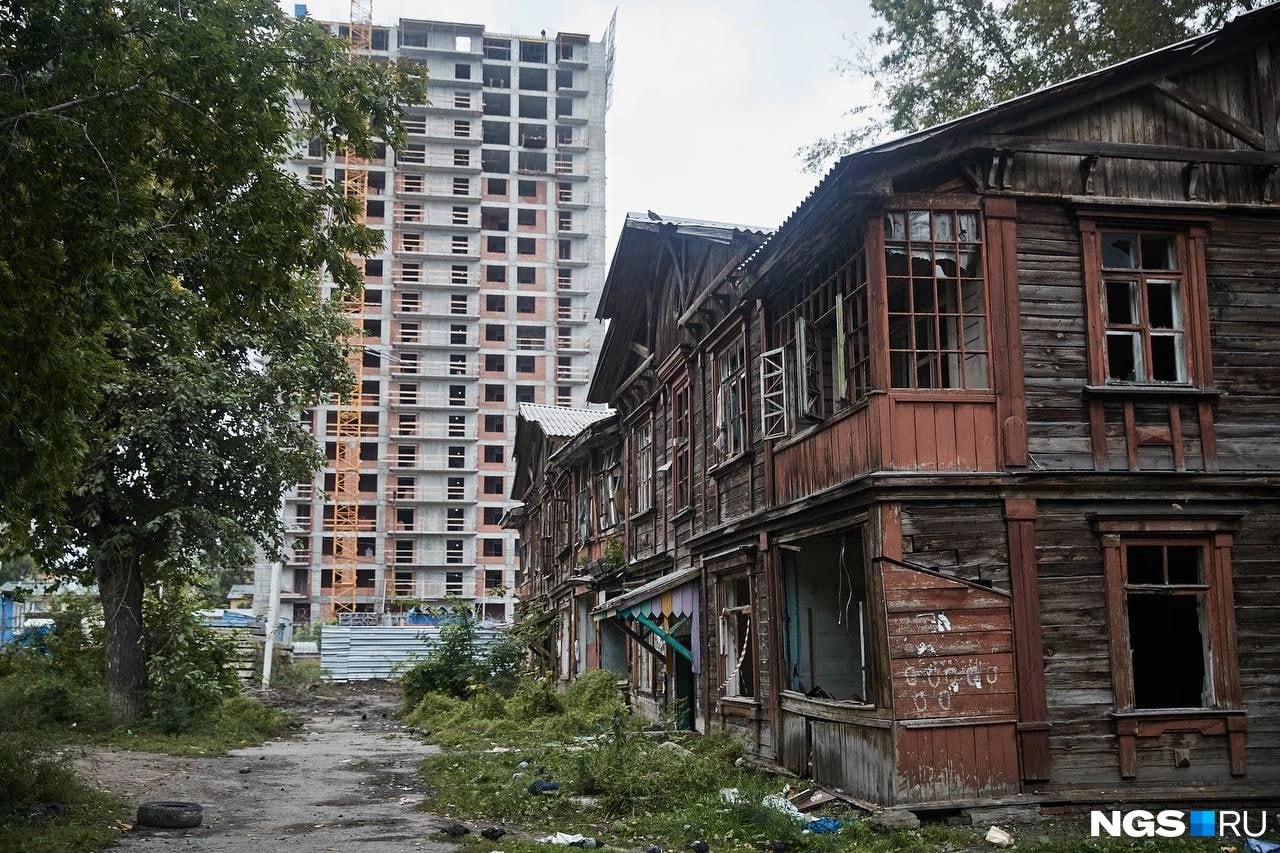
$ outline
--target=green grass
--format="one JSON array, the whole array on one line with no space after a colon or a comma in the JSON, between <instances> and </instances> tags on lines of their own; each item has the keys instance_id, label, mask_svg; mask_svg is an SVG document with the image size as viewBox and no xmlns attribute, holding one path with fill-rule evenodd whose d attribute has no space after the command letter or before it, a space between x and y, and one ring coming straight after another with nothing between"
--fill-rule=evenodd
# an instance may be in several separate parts
<instances>
[{"instance_id":1,"label":"green grass","mask_svg":"<svg viewBox=\"0 0 1280 853\"><path fill-rule=\"evenodd\" d=\"M789 780L752 769L736 760L743 755L742 745L726 734L702 736L642 732L642 723L621 707L609 674L592 674L560 696L545 681L523 681L509 699L484 690L467 702L429 693L406 718L449 751L425 760L420 769L431 793L421 808L480 827L496 822L513 833L495 843L468 835L464 844L472 852L545 853L552 849L531 839L557 830L600 838L609 848L642 849L650 845L683 852L693 840L705 840L714 852L760 850L767 844L784 842L790 851L896 853L998 849L981 840L987 827L953 827L930 823L914 831L876 831L857 810L840 806L817 812L845 820L843 828L834 835L808 835L796 821L760 803L766 795L780 793ZM1073 820L1013 828L1018 850L1039 853L1107 853L1123 851L1218 851L1221 843L1189 840L1146 842L1089 840L1086 825ZM530 795L526 786L536 778L550 778L561 785L558 795ZM742 800L726 804L720 789L738 788ZM688 749L688 753L659 745L668 737Z\"/></svg>"},{"instance_id":2,"label":"green grass","mask_svg":"<svg viewBox=\"0 0 1280 853\"><path fill-rule=\"evenodd\" d=\"M0 819L0 853L67 853L103 849L113 845L128 825L129 812L123 805L106 794L81 786L80 792L69 792L67 812L56 817Z\"/></svg>"},{"instance_id":3,"label":"green grass","mask_svg":"<svg viewBox=\"0 0 1280 853\"><path fill-rule=\"evenodd\" d=\"M78 851L98 848L112 843L123 827L120 822L126 815L123 806L107 794L90 788L77 778L69 761L47 738L28 732L10 730L0 733L0 816L0 851ZM32 817L32 804L59 804L66 810L57 815Z\"/></svg>"},{"instance_id":4,"label":"green grass","mask_svg":"<svg viewBox=\"0 0 1280 853\"><path fill-rule=\"evenodd\" d=\"M164 753L179 756L222 756L230 750L259 744L284 732L288 722L288 715L247 696L234 696L225 700L219 710L196 721L189 730L178 732L165 732L149 727L145 722L135 728L119 728L84 736L82 742L120 747L124 749Z\"/></svg>"}]
</instances>

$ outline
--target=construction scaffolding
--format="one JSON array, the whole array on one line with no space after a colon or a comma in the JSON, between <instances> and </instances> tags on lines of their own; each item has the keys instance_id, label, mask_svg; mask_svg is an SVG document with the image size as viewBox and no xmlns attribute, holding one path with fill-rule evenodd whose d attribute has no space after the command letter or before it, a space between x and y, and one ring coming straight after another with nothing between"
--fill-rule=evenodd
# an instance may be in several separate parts
<instances>
[{"instance_id":1,"label":"construction scaffolding","mask_svg":"<svg viewBox=\"0 0 1280 853\"><path fill-rule=\"evenodd\" d=\"M344 298L344 310L356 330L345 340L348 358L355 377L355 393L340 401L336 413L336 440L333 489L327 497L331 509L334 538L332 573L332 612L338 618L357 611L359 564L361 445L365 430L363 417L365 352L362 342L364 331L364 297L362 292ZM369 176L366 162L348 147L343 156L343 195L356 202L358 221L365 222ZM350 8L349 51L353 62L372 46L372 0L352 0ZM364 258L355 258L363 275Z\"/></svg>"}]
</instances>

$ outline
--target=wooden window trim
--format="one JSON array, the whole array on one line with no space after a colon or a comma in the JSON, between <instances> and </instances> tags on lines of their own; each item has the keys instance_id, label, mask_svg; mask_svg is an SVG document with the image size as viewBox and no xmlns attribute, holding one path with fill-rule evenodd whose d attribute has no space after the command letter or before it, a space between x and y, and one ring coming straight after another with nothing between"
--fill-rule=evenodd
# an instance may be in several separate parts
<instances>
[{"instance_id":1,"label":"wooden window trim","mask_svg":"<svg viewBox=\"0 0 1280 853\"><path fill-rule=\"evenodd\" d=\"M713 434L711 448L715 454L715 463L708 468L708 473L714 473L749 455L752 447L751 393L750 384L751 371L750 358L750 349L744 325L740 324L735 335L728 335L719 342L710 361L714 391L710 396L711 401ZM722 381L720 375L720 367L724 354L736 348L742 352L742 362L739 375L733 381L742 383L742 398L743 446L735 449L730 447L727 431L724 450L717 447L717 439L721 426L721 409Z\"/></svg>"},{"instance_id":2,"label":"wooden window trim","mask_svg":"<svg viewBox=\"0 0 1280 853\"><path fill-rule=\"evenodd\" d=\"M1205 735L1226 735L1232 776L1243 776L1246 772L1246 735L1247 725L1240 682L1231 563L1234 531L1239 528L1239 515L1221 514L1185 517L1159 516L1094 516L1093 527L1101 538L1114 704L1112 715L1118 740L1120 771L1123 779L1137 776L1137 738L1158 736L1167 732L1195 731ZM1205 601L1209 666L1214 705L1204 708L1178 709L1136 709L1135 702L1122 548L1133 541L1173 543L1200 542L1206 547L1205 574Z\"/></svg>"},{"instance_id":3,"label":"wooden window trim","mask_svg":"<svg viewBox=\"0 0 1280 853\"><path fill-rule=\"evenodd\" d=\"M687 372L683 372L672 382L669 394L669 405L670 484L671 510L673 518L691 508L693 502L692 455L692 388ZM684 412L682 417L678 407L680 394L684 395ZM684 492L681 503L681 484Z\"/></svg>"},{"instance_id":4,"label":"wooden window trim","mask_svg":"<svg viewBox=\"0 0 1280 853\"><path fill-rule=\"evenodd\" d=\"M868 305L871 349L871 390L884 389L894 398L905 392L931 401L956 399L956 395L975 392L994 394L1000 375L994 325L1001 319L994 300L1003 296L995 284L997 273L993 268L1003 263L1003 259L990 244L989 215L980 196L969 194L921 194L906 194L889 197L878 212L868 218L865 244L869 293ZM897 210L906 213L912 209L972 213L977 217L975 243L980 254L981 286L983 305L984 338L981 352L987 359L986 388L972 388L964 375L958 387L925 388L893 385L890 346L889 288L886 261L887 240L884 224L886 215ZM935 283L935 328L940 336L941 317L948 316L937 310ZM913 343L916 313L912 309L906 316L911 317ZM932 349L940 358L952 350ZM913 344L911 352L922 352ZM966 347L961 346L960 354L968 352Z\"/></svg>"},{"instance_id":5,"label":"wooden window trim","mask_svg":"<svg viewBox=\"0 0 1280 853\"><path fill-rule=\"evenodd\" d=\"M1078 226L1080 231L1088 338L1087 343L1089 386L1132 390L1136 393L1203 389L1210 388L1212 381L1205 247L1208 231L1202 220L1170 220L1158 211L1145 212L1099 212L1078 214ZM1184 355L1186 366L1186 382L1126 382L1109 380L1105 344L1106 330L1101 252L1101 234L1108 229L1132 233L1157 233L1174 235L1177 240L1183 313Z\"/></svg>"},{"instance_id":6,"label":"wooden window trim","mask_svg":"<svg viewBox=\"0 0 1280 853\"><path fill-rule=\"evenodd\" d=\"M633 521L642 518L656 510L656 490L655 485L657 468L656 459L656 433L654 412L650 410L633 422L630 434L630 449L629 458L632 481L628 490L632 504L629 519ZM647 502L642 508L640 502L642 483L640 476L640 452L639 433L642 428L647 428L649 437L647 446L648 454L648 474L646 492Z\"/></svg>"},{"instance_id":7,"label":"wooden window trim","mask_svg":"<svg viewBox=\"0 0 1280 853\"><path fill-rule=\"evenodd\" d=\"M746 609L748 621L748 649L746 654L750 656L754 681L752 695L728 694L729 669L732 665L727 654L717 649L717 656L721 677L717 690L718 700L741 705L761 705L760 692L759 620L755 603L757 593L755 579L750 565L739 564L728 570L717 573L715 577L716 593L717 634L723 643L726 623L727 600L730 584L740 580L746 580L748 604L736 606L736 610Z\"/></svg>"}]
</instances>

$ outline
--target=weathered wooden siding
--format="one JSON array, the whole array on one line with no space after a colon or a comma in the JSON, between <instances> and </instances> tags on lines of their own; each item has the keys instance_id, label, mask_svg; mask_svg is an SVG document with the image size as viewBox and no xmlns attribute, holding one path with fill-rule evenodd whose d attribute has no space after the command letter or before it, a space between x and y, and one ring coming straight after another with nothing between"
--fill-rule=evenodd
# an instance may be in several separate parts
<instances>
[{"instance_id":1,"label":"weathered wooden siding","mask_svg":"<svg viewBox=\"0 0 1280 853\"><path fill-rule=\"evenodd\" d=\"M1069 115L1025 128L1021 133L1057 139L1249 150L1247 144L1149 87L1074 112ZM1099 196L1145 200L1185 200L1184 163L1104 158L1096 166L1092 191ZM1253 56L1250 52L1190 74L1173 77L1171 81L1253 127L1261 127L1255 88ZM1058 195L1084 195L1079 155L1017 154L1010 184L1014 190ZM1207 201L1245 203L1258 201L1258 177L1251 166L1204 164L1200 168L1199 196Z\"/></svg>"},{"instance_id":2,"label":"weathered wooden siding","mask_svg":"<svg viewBox=\"0 0 1280 853\"><path fill-rule=\"evenodd\" d=\"M933 727L897 727L897 802L942 802L1017 793L1019 775L1014 722L1001 722L981 725Z\"/></svg>"},{"instance_id":3,"label":"weathered wooden siding","mask_svg":"<svg viewBox=\"0 0 1280 853\"><path fill-rule=\"evenodd\" d=\"M907 399L904 394L891 395L891 447L889 454L894 469L934 471L998 471L997 452L998 421L993 395L978 395L989 398L958 401L942 399Z\"/></svg>"},{"instance_id":4,"label":"weathered wooden siding","mask_svg":"<svg viewBox=\"0 0 1280 853\"><path fill-rule=\"evenodd\" d=\"M1045 668L1053 773L1049 787L1121 785L1118 746L1113 719L1114 699L1108 640L1104 576L1100 543L1087 520L1074 504L1041 502L1036 525L1036 546L1040 580ZM1214 508L1246 512L1232 555L1240 673L1248 716L1247 750L1248 780L1280 778L1280 666L1280 649L1274 641L1276 620L1280 615L1280 573L1274 556L1280 546L1280 511L1273 504L1262 511L1242 504L1225 503ZM1226 736L1178 735L1178 744L1190 748L1191 765L1176 769L1172 760L1173 735L1137 739L1138 781L1194 785L1231 781Z\"/></svg>"},{"instance_id":5,"label":"weathered wooden siding","mask_svg":"<svg viewBox=\"0 0 1280 853\"><path fill-rule=\"evenodd\" d=\"M1277 439L1277 426L1280 422L1280 210L1273 215L1226 215L1215 221L1206 240L1206 256L1214 385L1223 392L1216 404L1217 453L1220 471L1280 471L1280 443Z\"/></svg>"},{"instance_id":6,"label":"weathered wooden siding","mask_svg":"<svg viewBox=\"0 0 1280 853\"><path fill-rule=\"evenodd\" d=\"M773 457L773 472L776 503L785 503L842 483L868 472L873 468L871 406L863 406L819 432L775 451Z\"/></svg>"}]
</instances>

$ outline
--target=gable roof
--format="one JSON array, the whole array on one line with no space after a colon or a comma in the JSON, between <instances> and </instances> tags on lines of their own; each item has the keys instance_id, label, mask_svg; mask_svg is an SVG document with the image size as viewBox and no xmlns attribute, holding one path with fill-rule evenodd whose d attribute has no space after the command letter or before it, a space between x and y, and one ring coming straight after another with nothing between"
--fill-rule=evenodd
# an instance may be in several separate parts
<instances>
[{"instance_id":1,"label":"gable roof","mask_svg":"<svg viewBox=\"0 0 1280 853\"><path fill-rule=\"evenodd\" d=\"M1094 103L1123 94L1170 75L1190 71L1273 38L1280 26L1280 2L1274 2L1236 17L1220 29L1112 64L1099 70L1003 101L988 108L845 155L835 164L773 234L739 266L743 297L754 291L771 258L782 254L803 224L816 216L839 190L867 189L886 178L981 146L990 136L1067 113L1087 103Z\"/></svg>"}]
</instances>

